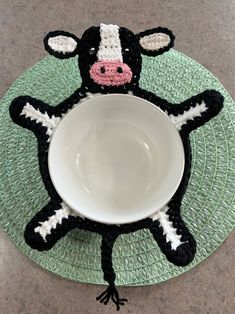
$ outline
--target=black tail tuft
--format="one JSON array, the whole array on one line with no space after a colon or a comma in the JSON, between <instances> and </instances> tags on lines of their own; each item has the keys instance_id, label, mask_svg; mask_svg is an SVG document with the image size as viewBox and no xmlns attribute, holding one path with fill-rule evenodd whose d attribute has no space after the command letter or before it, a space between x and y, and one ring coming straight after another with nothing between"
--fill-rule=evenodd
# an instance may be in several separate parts
<instances>
[{"instance_id":1,"label":"black tail tuft","mask_svg":"<svg viewBox=\"0 0 235 314\"><path fill-rule=\"evenodd\" d=\"M103 303L106 305L107 305L110 299L111 299L116 306L117 311L121 310L120 309L120 306L123 305L124 307L125 303L123 303L128 301L128 300L124 298L120 298L119 295L118 291L115 285L109 285L107 289L99 295L99 296L95 299L101 303Z\"/></svg>"}]
</instances>

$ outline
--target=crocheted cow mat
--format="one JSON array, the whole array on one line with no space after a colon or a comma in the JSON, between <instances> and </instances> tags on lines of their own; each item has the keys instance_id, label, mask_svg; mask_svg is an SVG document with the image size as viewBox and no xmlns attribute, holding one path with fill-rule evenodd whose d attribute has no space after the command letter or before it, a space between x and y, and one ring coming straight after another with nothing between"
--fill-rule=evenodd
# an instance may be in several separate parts
<instances>
[{"instance_id":1,"label":"crocheted cow mat","mask_svg":"<svg viewBox=\"0 0 235 314\"><path fill-rule=\"evenodd\" d=\"M1 201L0 218L1 225L18 247L32 259L43 267L64 277L88 283L108 284L108 288L96 298L99 302L106 304L112 299L118 311L127 300L119 295L116 285L143 285L157 283L183 273L197 264L211 254L232 230L235 223L234 202L234 150L235 146L233 122L235 115L232 99L213 75L194 61L172 49L175 37L170 30L160 27L136 34L125 28L114 25L101 24L85 31L80 39L74 35L63 31L50 32L44 39L45 48L52 56L46 58L24 73L12 86L1 101L0 156ZM107 93L129 93L147 100L159 107L166 113L175 125L182 139L185 153L185 167L183 177L178 189L168 204L154 215L143 220L123 225L109 225L95 222L78 215L66 205L56 191L50 178L47 161L48 151L51 139L62 118L75 107L88 98Z\"/></svg>"}]
</instances>

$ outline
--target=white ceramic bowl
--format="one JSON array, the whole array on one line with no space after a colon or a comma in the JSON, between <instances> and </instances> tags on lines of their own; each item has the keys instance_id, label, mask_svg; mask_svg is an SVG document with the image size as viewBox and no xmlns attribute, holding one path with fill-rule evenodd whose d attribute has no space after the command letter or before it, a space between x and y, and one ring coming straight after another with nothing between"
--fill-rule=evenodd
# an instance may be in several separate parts
<instances>
[{"instance_id":1,"label":"white ceramic bowl","mask_svg":"<svg viewBox=\"0 0 235 314\"><path fill-rule=\"evenodd\" d=\"M150 216L167 204L176 191L182 178L184 167L184 151L182 142L178 132L172 122L164 112L148 101L131 95L112 94L108 95L97 96L82 103L73 109L63 118L51 140L48 159L50 175L55 188L61 197L71 208L87 218L100 222L110 224L120 224L134 222Z\"/></svg>"}]
</instances>

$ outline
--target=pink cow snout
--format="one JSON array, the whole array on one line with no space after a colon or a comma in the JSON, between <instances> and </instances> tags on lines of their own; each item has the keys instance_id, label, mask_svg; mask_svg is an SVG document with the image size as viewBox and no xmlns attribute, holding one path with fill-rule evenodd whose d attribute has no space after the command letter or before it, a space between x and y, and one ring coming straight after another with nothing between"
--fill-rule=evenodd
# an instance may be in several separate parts
<instances>
[{"instance_id":1,"label":"pink cow snout","mask_svg":"<svg viewBox=\"0 0 235 314\"><path fill-rule=\"evenodd\" d=\"M126 64L122 62L118 61L98 61L92 65L89 72L91 77L97 84L111 86L116 86L131 82L132 76L132 72L129 66Z\"/></svg>"}]
</instances>

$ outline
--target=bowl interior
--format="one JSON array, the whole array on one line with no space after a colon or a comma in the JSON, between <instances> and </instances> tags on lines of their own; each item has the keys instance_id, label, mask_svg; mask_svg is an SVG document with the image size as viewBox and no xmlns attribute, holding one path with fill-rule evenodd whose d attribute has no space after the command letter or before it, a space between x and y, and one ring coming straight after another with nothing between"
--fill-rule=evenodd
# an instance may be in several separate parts
<instances>
[{"instance_id":1,"label":"bowl interior","mask_svg":"<svg viewBox=\"0 0 235 314\"><path fill-rule=\"evenodd\" d=\"M184 152L181 139L174 125L164 112L148 101L131 95L113 94L94 97L84 102L73 109L63 118L51 140L48 158L49 170L52 181L57 191L65 202L73 209L87 218L104 223L119 224L133 222L147 217L153 214L167 203L174 194L181 180L184 168Z\"/></svg>"}]
</instances>

